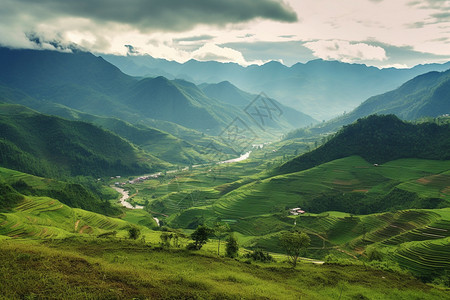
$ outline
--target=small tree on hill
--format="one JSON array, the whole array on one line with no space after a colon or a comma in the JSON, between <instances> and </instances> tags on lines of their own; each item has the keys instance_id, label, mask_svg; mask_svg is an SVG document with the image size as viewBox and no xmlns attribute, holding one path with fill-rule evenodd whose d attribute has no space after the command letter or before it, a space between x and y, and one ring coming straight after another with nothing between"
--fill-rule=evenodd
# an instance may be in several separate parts
<instances>
[{"instance_id":1,"label":"small tree on hill","mask_svg":"<svg viewBox=\"0 0 450 300\"><path fill-rule=\"evenodd\" d=\"M226 256L229 257L233 258L237 256L238 254L239 246L237 240L234 236L233 234L230 234L226 241Z\"/></svg>"},{"instance_id":2,"label":"small tree on hill","mask_svg":"<svg viewBox=\"0 0 450 300\"><path fill-rule=\"evenodd\" d=\"M160 243L163 248L169 248L170 246L170 241L172 240L173 236L173 234L172 233L164 232L160 235L161 242Z\"/></svg>"},{"instance_id":3,"label":"small tree on hill","mask_svg":"<svg viewBox=\"0 0 450 300\"><path fill-rule=\"evenodd\" d=\"M140 229L138 227L134 226L130 226L130 228L128 230L129 238L134 240L138 239L138 238L140 235Z\"/></svg>"},{"instance_id":4,"label":"small tree on hill","mask_svg":"<svg viewBox=\"0 0 450 300\"><path fill-rule=\"evenodd\" d=\"M206 226L202 225L201 225L191 234L191 238L194 242L192 244L188 245L188 248L193 250L197 250L201 249L203 245L207 242L209 237L212 233L212 230Z\"/></svg>"},{"instance_id":5,"label":"small tree on hill","mask_svg":"<svg viewBox=\"0 0 450 300\"><path fill-rule=\"evenodd\" d=\"M218 247L217 254L220 255L220 247L221 239L225 238L228 233L229 233L230 229L229 225L226 223L224 224L218 223L217 222L213 229L214 231L214 235L218 240Z\"/></svg>"},{"instance_id":6,"label":"small tree on hill","mask_svg":"<svg viewBox=\"0 0 450 300\"><path fill-rule=\"evenodd\" d=\"M305 233L297 231L286 232L282 233L280 240L281 245L285 250L288 257L289 262L295 269L297 262L298 258L306 249L310 244L310 237Z\"/></svg>"}]
</instances>

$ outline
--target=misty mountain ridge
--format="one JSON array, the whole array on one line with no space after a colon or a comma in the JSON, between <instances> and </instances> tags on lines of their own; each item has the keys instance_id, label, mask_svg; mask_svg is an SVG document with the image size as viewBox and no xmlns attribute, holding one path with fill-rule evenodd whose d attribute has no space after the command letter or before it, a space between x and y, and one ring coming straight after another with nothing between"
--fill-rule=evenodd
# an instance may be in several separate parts
<instances>
[{"instance_id":1,"label":"misty mountain ridge","mask_svg":"<svg viewBox=\"0 0 450 300\"><path fill-rule=\"evenodd\" d=\"M182 78L198 84L205 83L218 83L224 81L228 81L239 88L252 93L258 93L263 92L284 104L295 108L317 119L329 119L346 111L350 111L360 104L363 99L397 88L403 83L421 74L431 71L444 71L450 68L450 62L443 64L432 64L418 65L409 69L398 69L392 68L380 69L360 64L351 64L334 61L327 61L320 59L310 61L306 63L298 63L288 67L276 61L272 61L260 66L254 65L244 67L235 63L223 63L212 61L201 61L191 60L185 63L152 58L148 55L132 55L124 56L102 55L103 58L117 66L125 73L137 76L153 76L159 74L172 75L167 78Z\"/></svg>"},{"instance_id":2,"label":"misty mountain ridge","mask_svg":"<svg viewBox=\"0 0 450 300\"><path fill-rule=\"evenodd\" d=\"M322 123L307 129L298 129L288 134L286 138L291 138L302 137L333 132L337 131L341 126L349 124L360 118L375 114L393 114L402 119L411 121L422 118L431 117L438 117L450 113L450 70L443 72L431 72L420 75L405 83L398 88L389 92L369 98L351 112L324 123Z\"/></svg>"},{"instance_id":3,"label":"misty mountain ridge","mask_svg":"<svg viewBox=\"0 0 450 300\"><path fill-rule=\"evenodd\" d=\"M180 125L210 134L218 134L237 117L252 125L251 117L239 107L210 98L200 89L196 85L183 80L170 80L161 76L150 78L138 79L124 74L116 67L101 58L85 52L63 53L54 51L16 50L0 48L0 83L4 86L22 91L40 101L50 101L91 114L116 117L132 123L143 122L148 118L174 122ZM275 130L283 131L311 123L311 118L302 123L296 120L292 122L281 116L279 122L273 124ZM292 114L297 114L294 110L287 107L283 107L285 111L292 110Z\"/></svg>"}]
</instances>

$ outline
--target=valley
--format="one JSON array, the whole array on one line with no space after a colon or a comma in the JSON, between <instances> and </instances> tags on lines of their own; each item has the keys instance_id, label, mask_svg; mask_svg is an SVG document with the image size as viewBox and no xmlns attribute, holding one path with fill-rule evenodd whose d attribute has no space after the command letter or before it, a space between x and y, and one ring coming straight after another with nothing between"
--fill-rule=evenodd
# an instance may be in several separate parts
<instances>
[{"instance_id":1,"label":"valley","mask_svg":"<svg viewBox=\"0 0 450 300\"><path fill-rule=\"evenodd\" d=\"M158 76L132 77L101 57L79 50L70 53L42 50L0 48L0 271L0 299L300 299L445 299L449 293L450 247L450 162L449 71L437 72L446 65L433 65L437 69L410 79L410 75L433 66L422 66L404 72L393 70L386 77L405 81L400 87L371 97L341 117L321 122L263 93L245 92L230 82L198 82L197 71L191 71L196 81ZM318 67L310 81L325 82L314 78L332 66L361 71L362 66L317 61L280 70ZM278 62L228 73L238 78L259 68L273 70L279 68ZM291 250L297 238L301 240L301 248Z\"/></svg>"}]
</instances>

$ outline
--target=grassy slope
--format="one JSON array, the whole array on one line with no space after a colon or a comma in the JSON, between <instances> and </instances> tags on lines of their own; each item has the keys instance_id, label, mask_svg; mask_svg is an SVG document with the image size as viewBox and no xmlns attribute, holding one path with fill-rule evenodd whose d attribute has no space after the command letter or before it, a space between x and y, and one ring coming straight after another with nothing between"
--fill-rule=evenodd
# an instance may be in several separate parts
<instances>
[{"instance_id":1,"label":"grassy slope","mask_svg":"<svg viewBox=\"0 0 450 300\"><path fill-rule=\"evenodd\" d=\"M89 234L96 235L110 231L117 231L118 236L126 236L129 223L120 219L108 217L103 215L67 206L57 200L46 197L34 197L28 196L11 211L0 214L0 234L13 237L56 238L66 237L75 234L80 234L84 233ZM142 226L143 234L153 234Z\"/></svg>"},{"instance_id":2,"label":"grassy slope","mask_svg":"<svg viewBox=\"0 0 450 300\"><path fill-rule=\"evenodd\" d=\"M2 291L2 297L9 299L32 297L45 297L71 299L90 298L128 298L189 299L235 299L239 298L254 299L335 299L339 297L365 299L442 299L447 293L425 285L406 275L379 271L356 266L339 267L335 266L302 264L296 271L279 264L262 265L246 264L242 262L229 259L218 258L202 251L193 253L182 250L158 250L147 244L120 241L81 239L77 238L51 242L35 243L29 241L7 240L0 245L0 268L5 271L0 273L0 287Z\"/></svg>"}]
</instances>

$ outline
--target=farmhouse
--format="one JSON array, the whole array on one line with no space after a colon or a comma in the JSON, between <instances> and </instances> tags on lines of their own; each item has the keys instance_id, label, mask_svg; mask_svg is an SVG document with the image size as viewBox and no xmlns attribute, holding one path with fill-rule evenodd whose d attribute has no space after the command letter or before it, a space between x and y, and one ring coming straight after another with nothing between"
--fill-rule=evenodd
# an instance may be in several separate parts
<instances>
[{"instance_id":1,"label":"farmhouse","mask_svg":"<svg viewBox=\"0 0 450 300\"><path fill-rule=\"evenodd\" d=\"M296 215L303 214L306 212L300 208L292 208L291 210L290 208L290 214L292 215Z\"/></svg>"}]
</instances>

